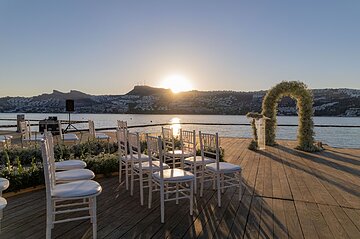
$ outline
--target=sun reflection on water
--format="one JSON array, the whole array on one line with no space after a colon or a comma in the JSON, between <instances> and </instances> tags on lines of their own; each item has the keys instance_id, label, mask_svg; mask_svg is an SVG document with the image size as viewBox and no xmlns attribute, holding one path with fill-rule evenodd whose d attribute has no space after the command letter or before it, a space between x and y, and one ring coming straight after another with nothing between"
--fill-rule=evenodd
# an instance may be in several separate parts
<instances>
[{"instance_id":1,"label":"sun reflection on water","mask_svg":"<svg viewBox=\"0 0 360 239\"><path fill-rule=\"evenodd\" d=\"M176 117L175 117L170 120L171 125L170 128L173 129L173 133L174 137L178 137L180 133L181 126L180 121L180 119Z\"/></svg>"}]
</instances>

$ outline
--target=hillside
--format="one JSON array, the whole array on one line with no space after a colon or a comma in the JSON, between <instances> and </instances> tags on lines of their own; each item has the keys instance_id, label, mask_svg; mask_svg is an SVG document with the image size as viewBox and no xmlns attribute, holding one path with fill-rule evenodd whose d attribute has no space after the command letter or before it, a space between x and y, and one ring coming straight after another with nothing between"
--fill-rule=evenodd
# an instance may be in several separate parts
<instances>
[{"instance_id":1,"label":"hillside","mask_svg":"<svg viewBox=\"0 0 360 239\"><path fill-rule=\"evenodd\" d=\"M133 90L124 95L104 95L96 96L73 90L67 93L54 90L51 94L44 94L32 97L4 97L0 98L0 112L47 113L56 113L65 112L65 99L75 99L75 109L77 113L141 113L174 114L245 114L250 111L261 111L261 104L266 91L248 92L222 91L192 91L173 94L169 89L156 88L145 86L135 86ZM360 116L360 90L352 89L312 89L314 97L314 112L316 116ZM278 111L279 115L296 115L296 110L295 101L285 96L279 104Z\"/></svg>"}]
</instances>

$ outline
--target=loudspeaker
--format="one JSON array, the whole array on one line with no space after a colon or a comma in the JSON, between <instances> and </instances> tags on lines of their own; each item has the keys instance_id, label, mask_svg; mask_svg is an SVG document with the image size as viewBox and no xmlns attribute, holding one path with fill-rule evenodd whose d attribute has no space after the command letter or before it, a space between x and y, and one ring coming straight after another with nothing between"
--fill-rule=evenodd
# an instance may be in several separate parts
<instances>
[{"instance_id":1,"label":"loudspeaker","mask_svg":"<svg viewBox=\"0 0 360 239\"><path fill-rule=\"evenodd\" d=\"M69 112L73 112L74 110L74 100L70 99L67 99L66 102L66 111Z\"/></svg>"}]
</instances>

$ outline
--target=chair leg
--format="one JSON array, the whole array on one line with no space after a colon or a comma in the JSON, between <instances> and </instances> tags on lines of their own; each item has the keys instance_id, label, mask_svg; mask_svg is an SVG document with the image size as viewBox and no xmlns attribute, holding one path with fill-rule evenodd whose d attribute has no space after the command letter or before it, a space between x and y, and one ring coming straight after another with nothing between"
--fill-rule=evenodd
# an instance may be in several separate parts
<instances>
[{"instance_id":1,"label":"chair leg","mask_svg":"<svg viewBox=\"0 0 360 239\"><path fill-rule=\"evenodd\" d=\"M119 183L123 182L121 181L122 177L122 169L123 163L121 159L120 158L119 167Z\"/></svg>"},{"instance_id":2,"label":"chair leg","mask_svg":"<svg viewBox=\"0 0 360 239\"><path fill-rule=\"evenodd\" d=\"M128 177L129 176L128 173L128 164L129 163L125 162L125 175L126 179L125 177L126 186L126 190L129 190L129 186Z\"/></svg>"},{"instance_id":3,"label":"chair leg","mask_svg":"<svg viewBox=\"0 0 360 239\"><path fill-rule=\"evenodd\" d=\"M165 201L164 189L164 185L162 182L160 185L160 196L161 212L161 223L164 223L164 213L165 207L164 202L165 204L164 200Z\"/></svg>"},{"instance_id":4,"label":"chair leg","mask_svg":"<svg viewBox=\"0 0 360 239\"><path fill-rule=\"evenodd\" d=\"M224 185L225 187L224 178L224 174L221 174L221 191L223 194L225 190Z\"/></svg>"},{"instance_id":5,"label":"chair leg","mask_svg":"<svg viewBox=\"0 0 360 239\"><path fill-rule=\"evenodd\" d=\"M141 170L140 173L139 177L140 183L140 196L141 206L145 205L144 204L144 200L143 189L143 174Z\"/></svg>"},{"instance_id":6,"label":"chair leg","mask_svg":"<svg viewBox=\"0 0 360 239\"><path fill-rule=\"evenodd\" d=\"M149 182L148 181L149 189L149 193L148 202L148 206L149 210L151 208L152 200L152 179L150 174L148 178Z\"/></svg>"},{"instance_id":7,"label":"chair leg","mask_svg":"<svg viewBox=\"0 0 360 239\"><path fill-rule=\"evenodd\" d=\"M216 175L217 187L217 191L218 203L218 207L221 207L221 195L220 180L220 174L218 174Z\"/></svg>"},{"instance_id":8,"label":"chair leg","mask_svg":"<svg viewBox=\"0 0 360 239\"><path fill-rule=\"evenodd\" d=\"M176 203L178 206L179 202L179 198L178 200L179 195L179 191L178 193L179 189L179 185L180 184L176 183Z\"/></svg>"},{"instance_id":9,"label":"chair leg","mask_svg":"<svg viewBox=\"0 0 360 239\"><path fill-rule=\"evenodd\" d=\"M93 239L96 239L97 237L97 224L96 207L96 197L95 197L91 199L92 203L92 220L93 228L92 226L93 232Z\"/></svg>"},{"instance_id":10,"label":"chair leg","mask_svg":"<svg viewBox=\"0 0 360 239\"><path fill-rule=\"evenodd\" d=\"M0 234L1 232L1 222L3 215L3 211L1 208L0 213Z\"/></svg>"},{"instance_id":11,"label":"chair leg","mask_svg":"<svg viewBox=\"0 0 360 239\"><path fill-rule=\"evenodd\" d=\"M130 183L131 184L130 187L130 195L133 196L134 181L134 171L135 170L131 169L131 173L129 174L131 174L131 178Z\"/></svg>"},{"instance_id":12,"label":"chair leg","mask_svg":"<svg viewBox=\"0 0 360 239\"><path fill-rule=\"evenodd\" d=\"M238 177L239 187L238 185L239 189L239 202L241 200L242 192L242 176L241 172L238 173Z\"/></svg>"},{"instance_id":13,"label":"chair leg","mask_svg":"<svg viewBox=\"0 0 360 239\"><path fill-rule=\"evenodd\" d=\"M204 183L205 172L204 174L204 169L202 169L201 178L200 193L200 197L204 196L203 195Z\"/></svg>"},{"instance_id":14,"label":"chair leg","mask_svg":"<svg viewBox=\"0 0 360 239\"><path fill-rule=\"evenodd\" d=\"M46 224L46 239L51 239L51 231L53 227L53 223L52 221L53 215L52 217L53 211L53 209L51 205L54 203L51 201L49 202L48 200L47 204L47 208L46 213L47 213Z\"/></svg>"},{"instance_id":15,"label":"chair leg","mask_svg":"<svg viewBox=\"0 0 360 239\"><path fill-rule=\"evenodd\" d=\"M197 194L197 166L195 162L193 166L194 167L193 171L195 176L194 183L194 193Z\"/></svg>"},{"instance_id":16,"label":"chair leg","mask_svg":"<svg viewBox=\"0 0 360 239\"><path fill-rule=\"evenodd\" d=\"M166 190L167 193L168 191L168 185L169 187L168 182L165 186ZM169 197L169 193L166 194L166 199L170 198Z\"/></svg>"},{"instance_id":17,"label":"chair leg","mask_svg":"<svg viewBox=\"0 0 360 239\"><path fill-rule=\"evenodd\" d=\"M193 213L193 205L194 189L194 181L191 181L190 186L190 214L192 217Z\"/></svg>"},{"instance_id":18,"label":"chair leg","mask_svg":"<svg viewBox=\"0 0 360 239\"><path fill-rule=\"evenodd\" d=\"M56 221L55 220L55 212L56 208L55 210L56 204L56 202L55 201L51 202L53 203L52 206L52 222ZM52 228L54 228L54 223L52 223Z\"/></svg>"}]
</instances>

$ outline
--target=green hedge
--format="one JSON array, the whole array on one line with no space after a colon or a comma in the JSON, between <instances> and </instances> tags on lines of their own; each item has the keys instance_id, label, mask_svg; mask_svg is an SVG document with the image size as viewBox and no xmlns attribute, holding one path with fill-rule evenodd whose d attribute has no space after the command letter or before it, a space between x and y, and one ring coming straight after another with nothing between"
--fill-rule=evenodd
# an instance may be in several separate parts
<instances>
[{"instance_id":1,"label":"green hedge","mask_svg":"<svg viewBox=\"0 0 360 239\"><path fill-rule=\"evenodd\" d=\"M119 170L119 158L118 154L100 154L102 155L93 156L89 157L83 160L87 163L87 168L91 170L96 174L104 174L105 176L109 176L114 172L118 172Z\"/></svg>"},{"instance_id":2,"label":"green hedge","mask_svg":"<svg viewBox=\"0 0 360 239\"><path fill-rule=\"evenodd\" d=\"M10 181L10 185L6 192L18 191L25 188L38 186L44 184L44 174L42 164L32 162L30 167L23 167L19 160L12 165L9 159L6 164L0 172L0 177L6 178ZM84 160L87 164L87 168L91 170L96 174L103 174L108 177L112 172L118 172L119 167L118 156L117 154L101 154L96 156L90 156Z\"/></svg>"},{"instance_id":3,"label":"green hedge","mask_svg":"<svg viewBox=\"0 0 360 239\"><path fill-rule=\"evenodd\" d=\"M54 146L54 154L56 160L66 160L72 158L85 158L90 156L94 156L105 153L117 153L118 149L117 143L112 143L108 144L107 142L99 141L89 141L87 142L70 146L66 146L62 144L58 144ZM33 160L37 163L42 163L41 151L39 146L31 146L23 148L16 145L14 145L8 149L0 150L0 166L6 164L7 157L9 157L11 163L15 163L18 157L22 165L29 166Z\"/></svg>"}]
</instances>

